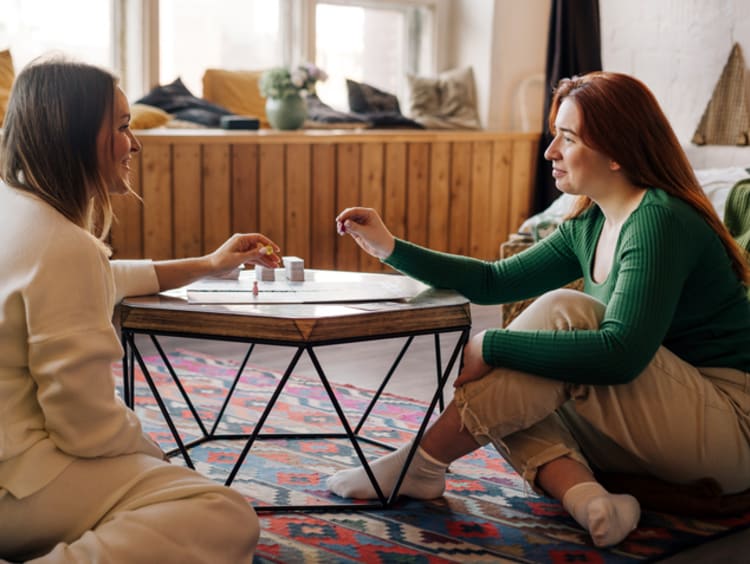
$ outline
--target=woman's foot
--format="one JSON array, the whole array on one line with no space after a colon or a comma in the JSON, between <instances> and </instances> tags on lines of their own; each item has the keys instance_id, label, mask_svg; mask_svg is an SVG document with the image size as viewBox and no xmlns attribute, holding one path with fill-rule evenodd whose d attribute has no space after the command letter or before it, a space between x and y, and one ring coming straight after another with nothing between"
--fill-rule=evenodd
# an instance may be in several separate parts
<instances>
[{"instance_id":1,"label":"woman's foot","mask_svg":"<svg viewBox=\"0 0 750 564\"><path fill-rule=\"evenodd\" d=\"M448 465L437 460L418 447L410 464L409 468L399 489L399 494L423 500L435 499L441 496L445 489L445 475ZM377 494L363 467L338 471L328 479L327 486L333 493L341 497L361 499L377 499ZM403 467L413 443L409 443L369 464L383 494L387 497L390 496Z\"/></svg>"},{"instance_id":2,"label":"woman's foot","mask_svg":"<svg viewBox=\"0 0 750 564\"><path fill-rule=\"evenodd\" d=\"M640 507L638 502L633 496L622 494L612 494L608 492L597 482L584 482L571 487L564 495L562 501L564 507L579 524L589 532L595 545L599 547L612 546L618 544L627 537L629 533L637 527L640 517Z\"/></svg>"}]
</instances>

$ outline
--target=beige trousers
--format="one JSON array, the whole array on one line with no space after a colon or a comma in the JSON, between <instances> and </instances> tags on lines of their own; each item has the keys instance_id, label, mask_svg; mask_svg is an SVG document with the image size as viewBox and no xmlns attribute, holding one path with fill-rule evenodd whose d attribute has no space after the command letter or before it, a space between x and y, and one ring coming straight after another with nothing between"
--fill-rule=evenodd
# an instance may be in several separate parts
<instances>
[{"instance_id":1,"label":"beige trousers","mask_svg":"<svg viewBox=\"0 0 750 564\"><path fill-rule=\"evenodd\" d=\"M34 563L158 563L162 564L213 563L250 563L259 535L258 518L247 500L235 491L211 481L194 471L141 454L134 454L121 457L77 460L49 485L27 498L17 499L5 490L0 489L0 557L16 561L32 559Z\"/></svg>"},{"instance_id":2,"label":"beige trousers","mask_svg":"<svg viewBox=\"0 0 750 564\"><path fill-rule=\"evenodd\" d=\"M750 374L727 368L695 368L664 348L660 347L647 368L629 384L602 386L570 384L508 369L496 369L483 378L459 388L454 398L464 425L481 445L491 442L535 491L542 493L535 484L538 467L565 455L598 470L648 474L673 483L689 483L702 478L714 478L726 493L736 493L750 488ZM508 328L518 330L556 329L565 330L597 328L603 316L604 305L581 292L565 289L545 294L528 307Z\"/></svg>"}]
</instances>

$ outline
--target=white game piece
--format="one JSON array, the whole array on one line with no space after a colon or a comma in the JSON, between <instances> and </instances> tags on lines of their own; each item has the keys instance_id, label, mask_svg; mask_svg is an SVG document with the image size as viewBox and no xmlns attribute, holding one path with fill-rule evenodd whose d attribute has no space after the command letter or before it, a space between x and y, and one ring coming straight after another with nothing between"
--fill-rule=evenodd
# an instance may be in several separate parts
<instances>
[{"instance_id":1,"label":"white game piece","mask_svg":"<svg viewBox=\"0 0 750 564\"><path fill-rule=\"evenodd\" d=\"M239 279L241 270L240 268L236 268L232 270L223 274L218 275L212 277L214 278L221 279L226 279L235 280Z\"/></svg>"},{"instance_id":2,"label":"white game piece","mask_svg":"<svg viewBox=\"0 0 750 564\"><path fill-rule=\"evenodd\" d=\"M305 277L304 270L304 262L302 258L289 256L290 257L283 257L283 263L285 268L286 278L291 281L304 281Z\"/></svg>"},{"instance_id":3,"label":"white game piece","mask_svg":"<svg viewBox=\"0 0 750 564\"><path fill-rule=\"evenodd\" d=\"M261 265L256 265L255 270L256 280L265 281L275 281L275 269L271 268L267 268Z\"/></svg>"}]
</instances>

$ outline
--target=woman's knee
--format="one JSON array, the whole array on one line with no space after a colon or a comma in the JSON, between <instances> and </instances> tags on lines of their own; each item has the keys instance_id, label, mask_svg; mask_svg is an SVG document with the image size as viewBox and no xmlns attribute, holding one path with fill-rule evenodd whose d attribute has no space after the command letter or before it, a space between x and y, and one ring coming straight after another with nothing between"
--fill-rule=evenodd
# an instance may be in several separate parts
<instances>
[{"instance_id":1,"label":"woman's knee","mask_svg":"<svg viewBox=\"0 0 750 564\"><path fill-rule=\"evenodd\" d=\"M543 294L533 302L509 325L508 329L519 330L560 330L593 329L598 327L604 315L605 307L602 302L580 291L564 288Z\"/></svg>"},{"instance_id":2,"label":"woman's knee","mask_svg":"<svg viewBox=\"0 0 750 564\"><path fill-rule=\"evenodd\" d=\"M258 517L251 504L238 491L228 488L207 494L213 498L210 503L214 506L212 513L219 522L215 524L225 531L227 535L232 537L237 546L246 546L249 552L253 552L258 542L260 533L260 525Z\"/></svg>"}]
</instances>

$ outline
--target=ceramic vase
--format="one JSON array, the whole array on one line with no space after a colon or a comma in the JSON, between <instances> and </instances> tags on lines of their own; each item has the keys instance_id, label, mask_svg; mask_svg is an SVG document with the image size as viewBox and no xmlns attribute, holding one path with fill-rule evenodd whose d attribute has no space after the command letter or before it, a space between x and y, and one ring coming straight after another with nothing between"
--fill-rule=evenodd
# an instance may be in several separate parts
<instances>
[{"instance_id":1,"label":"ceramic vase","mask_svg":"<svg viewBox=\"0 0 750 564\"><path fill-rule=\"evenodd\" d=\"M307 110L305 100L299 95L280 98L267 98L265 107L267 119L273 128L279 130L295 130L301 128L306 118Z\"/></svg>"}]
</instances>

